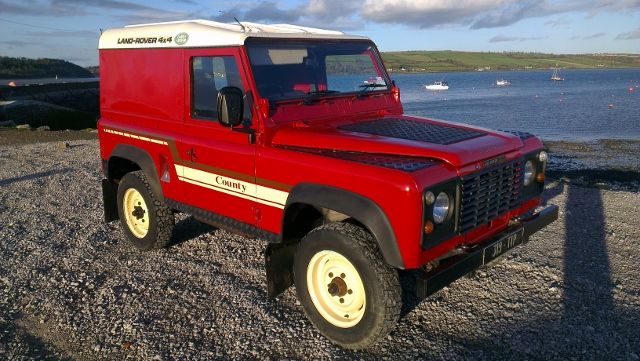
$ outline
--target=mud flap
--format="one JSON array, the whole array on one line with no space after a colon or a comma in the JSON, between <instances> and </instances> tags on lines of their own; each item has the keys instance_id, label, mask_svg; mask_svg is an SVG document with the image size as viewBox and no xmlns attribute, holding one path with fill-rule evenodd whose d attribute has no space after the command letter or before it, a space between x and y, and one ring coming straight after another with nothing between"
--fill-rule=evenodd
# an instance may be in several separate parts
<instances>
[{"instance_id":1,"label":"mud flap","mask_svg":"<svg viewBox=\"0 0 640 361\"><path fill-rule=\"evenodd\" d=\"M293 270L293 266L294 258L299 242L289 244L275 243L268 244L265 253L265 262L267 281L267 299L272 300L285 291L294 283Z\"/></svg>"},{"instance_id":2,"label":"mud flap","mask_svg":"<svg viewBox=\"0 0 640 361\"><path fill-rule=\"evenodd\" d=\"M118 184L110 182L106 179L102 179L102 190L103 196L104 214L105 222L110 222L119 219L117 204L117 200Z\"/></svg>"}]
</instances>

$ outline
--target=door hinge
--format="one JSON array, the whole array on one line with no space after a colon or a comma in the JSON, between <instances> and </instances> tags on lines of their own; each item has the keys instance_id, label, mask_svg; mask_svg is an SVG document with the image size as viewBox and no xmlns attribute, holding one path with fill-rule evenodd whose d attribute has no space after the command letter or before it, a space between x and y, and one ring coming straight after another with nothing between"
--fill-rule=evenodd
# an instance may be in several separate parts
<instances>
[{"instance_id":1,"label":"door hinge","mask_svg":"<svg viewBox=\"0 0 640 361\"><path fill-rule=\"evenodd\" d=\"M256 207L252 207L252 209L256 223L257 224L261 219L261 211L260 209Z\"/></svg>"}]
</instances>

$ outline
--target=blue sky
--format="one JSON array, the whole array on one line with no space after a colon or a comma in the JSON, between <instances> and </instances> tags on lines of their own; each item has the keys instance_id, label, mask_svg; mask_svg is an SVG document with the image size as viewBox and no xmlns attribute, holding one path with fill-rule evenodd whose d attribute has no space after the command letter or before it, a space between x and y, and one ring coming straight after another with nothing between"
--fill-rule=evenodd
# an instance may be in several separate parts
<instances>
[{"instance_id":1,"label":"blue sky","mask_svg":"<svg viewBox=\"0 0 640 361\"><path fill-rule=\"evenodd\" d=\"M368 36L376 42L381 51L430 50L489 51L493 52L518 51L564 54L589 53L627 53L640 54L640 0L364 0L218 1L196 0L161 0L142 2L123 0L0 0L0 55L16 57L64 59L82 66L98 65L97 47L100 29L115 28L130 24L193 19L205 19L228 22L233 20L219 11L232 14L240 20L263 23L287 23L342 31L352 34Z\"/></svg>"}]
</instances>

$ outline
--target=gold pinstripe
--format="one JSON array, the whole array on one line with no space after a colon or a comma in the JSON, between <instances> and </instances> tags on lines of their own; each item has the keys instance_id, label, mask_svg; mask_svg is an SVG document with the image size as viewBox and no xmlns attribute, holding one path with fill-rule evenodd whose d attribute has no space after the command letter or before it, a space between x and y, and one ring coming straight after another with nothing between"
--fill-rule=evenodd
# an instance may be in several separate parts
<instances>
[{"instance_id":1,"label":"gold pinstripe","mask_svg":"<svg viewBox=\"0 0 640 361\"><path fill-rule=\"evenodd\" d=\"M175 158L178 156L177 147L173 139L164 139L152 136L135 134L115 129L103 128L103 132L152 143L169 146L179 180L188 183L244 199L251 200L269 206L284 209L291 186L263 179L261 179L261 183L268 185L277 185L288 190L284 191L275 188L248 181L254 179L250 176L214 167L209 167L198 164L199 168L193 167L196 163L186 162L185 165L175 164Z\"/></svg>"}]
</instances>

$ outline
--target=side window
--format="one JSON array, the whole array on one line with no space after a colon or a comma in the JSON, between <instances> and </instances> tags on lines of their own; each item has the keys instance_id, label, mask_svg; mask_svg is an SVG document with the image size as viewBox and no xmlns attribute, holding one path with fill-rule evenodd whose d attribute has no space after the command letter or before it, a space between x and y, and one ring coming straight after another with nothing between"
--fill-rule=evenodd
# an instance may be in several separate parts
<instances>
[{"instance_id":1,"label":"side window","mask_svg":"<svg viewBox=\"0 0 640 361\"><path fill-rule=\"evenodd\" d=\"M191 113L193 117L211 118L217 121L217 98L219 89L228 86L235 86L244 89L236 61L234 57L230 56L221 56L219 57L193 57L191 61L191 91L192 89ZM245 114L250 112L245 98ZM249 114L248 120L252 119Z\"/></svg>"}]
</instances>

